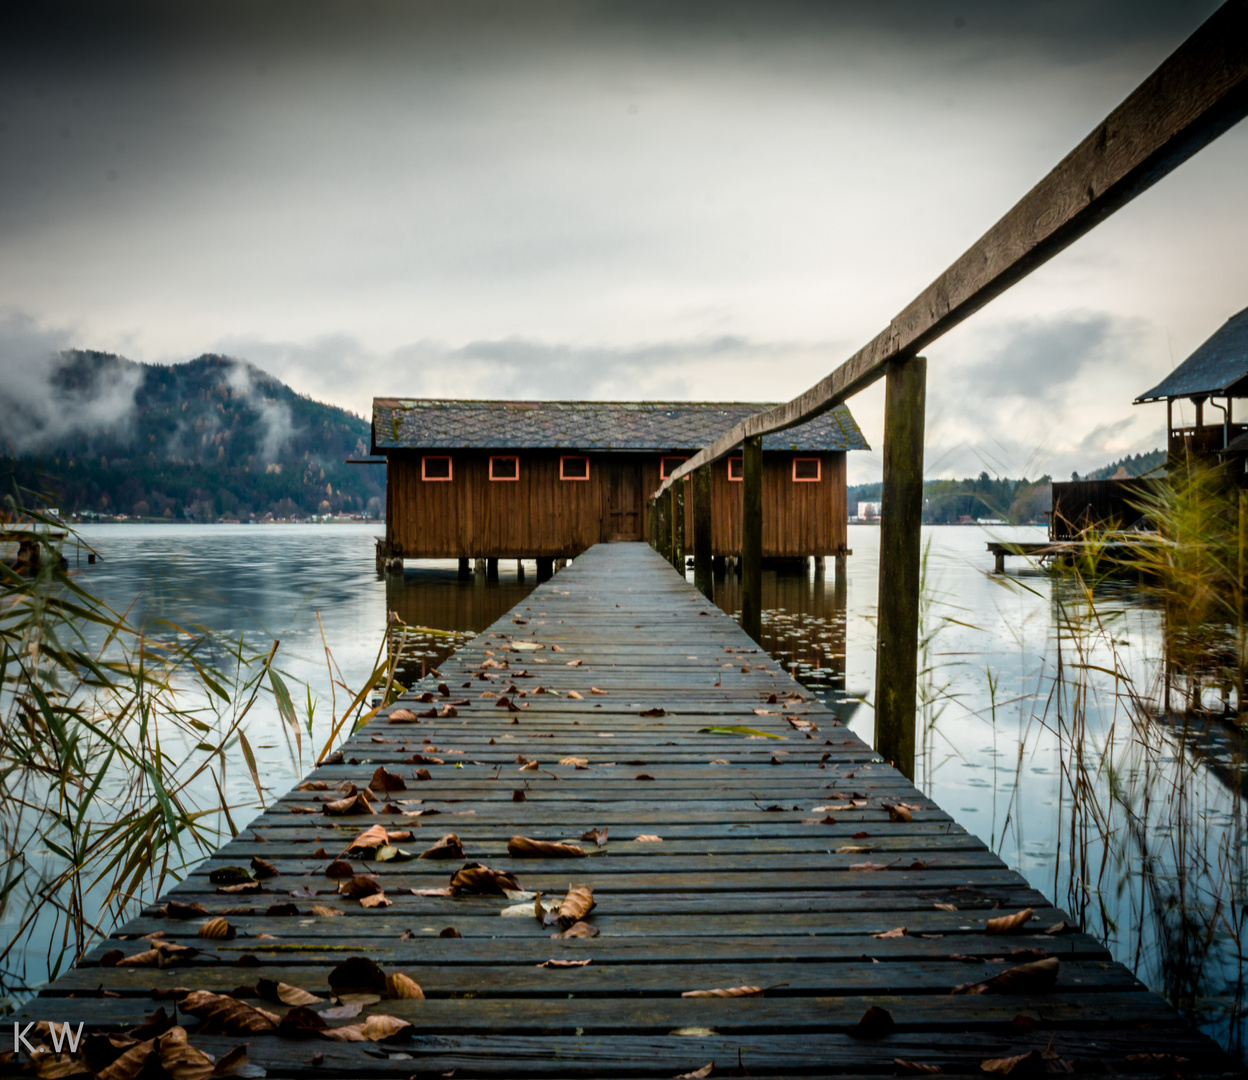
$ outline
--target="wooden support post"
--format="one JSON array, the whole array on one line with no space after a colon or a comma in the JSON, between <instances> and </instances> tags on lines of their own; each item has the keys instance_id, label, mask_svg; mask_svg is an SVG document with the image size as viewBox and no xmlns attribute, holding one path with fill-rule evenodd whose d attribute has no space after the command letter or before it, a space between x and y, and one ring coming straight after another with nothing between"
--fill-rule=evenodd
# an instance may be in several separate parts
<instances>
[{"instance_id":1,"label":"wooden support post","mask_svg":"<svg viewBox=\"0 0 1248 1080\"><path fill-rule=\"evenodd\" d=\"M495 557L486 558L486 571L485 575L487 581L498 581L498 559Z\"/></svg>"},{"instance_id":2,"label":"wooden support post","mask_svg":"<svg viewBox=\"0 0 1248 1080\"><path fill-rule=\"evenodd\" d=\"M657 539L657 549L660 555L670 561L671 557L671 529L670 498L666 494L656 499Z\"/></svg>"},{"instance_id":3,"label":"wooden support post","mask_svg":"<svg viewBox=\"0 0 1248 1080\"><path fill-rule=\"evenodd\" d=\"M685 500L684 481L677 481L669 490L671 499L672 549L671 560L677 571L683 575L685 571Z\"/></svg>"},{"instance_id":4,"label":"wooden support post","mask_svg":"<svg viewBox=\"0 0 1248 1080\"><path fill-rule=\"evenodd\" d=\"M516 576L517 582L524 582L525 578L525 568L523 559L516 559Z\"/></svg>"},{"instance_id":5,"label":"wooden support post","mask_svg":"<svg viewBox=\"0 0 1248 1080\"><path fill-rule=\"evenodd\" d=\"M550 557L537 557L536 561L537 577L538 584L547 581L553 576L553 559Z\"/></svg>"},{"instance_id":6,"label":"wooden support post","mask_svg":"<svg viewBox=\"0 0 1248 1080\"><path fill-rule=\"evenodd\" d=\"M469 559L465 557L460 557L458 561L457 575L459 580L467 580L471 578L471 573Z\"/></svg>"},{"instance_id":7,"label":"wooden support post","mask_svg":"<svg viewBox=\"0 0 1248 1080\"><path fill-rule=\"evenodd\" d=\"M711 466L706 466L695 471L692 475L694 574L695 587L713 601Z\"/></svg>"},{"instance_id":8,"label":"wooden support post","mask_svg":"<svg viewBox=\"0 0 1248 1080\"><path fill-rule=\"evenodd\" d=\"M917 666L921 580L921 537L926 358L889 361L886 373L883 473L879 567L875 712L875 749L912 781L915 773Z\"/></svg>"},{"instance_id":9,"label":"wooden support post","mask_svg":"<svg viewBox=\"0 0 1248 1080\"><path fill-rule=\"evenodd\" d=\"M742 587L741 592L741 627L755 642L761 639L762 509L762 487L763 479L762 436L753 436L743 442L743 490L741 544Z\"/></svg>"}]
</instances>

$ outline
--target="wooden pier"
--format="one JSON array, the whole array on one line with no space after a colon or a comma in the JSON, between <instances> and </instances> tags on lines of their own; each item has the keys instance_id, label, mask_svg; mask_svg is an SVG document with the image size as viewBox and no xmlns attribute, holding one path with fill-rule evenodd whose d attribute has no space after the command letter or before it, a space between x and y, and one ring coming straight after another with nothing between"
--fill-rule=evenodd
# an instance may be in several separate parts
<instances>
[{"instance_id":1,"label":"wooden pier","mask_svg":"<svg viewBox=\"0 0 1248 1080\"><path fill-rule=\"evenodd\" d=\"M249 1064L273 1077L792 1076L1081 1072L1195 1076L1237 1072L1235 1065L1032 887L877 756L646 544L596 545L454 655L439 672L349 740L340 755L276 802L164 899L115 933L21 1010L20 1021L85 1022L87 1035L131 1030L160 1010L187 1029L191 1045L220 1058L244 1043ZM537 918L534 899L478 894L442 895L464 863L481 863L558 903L573 885L593 888L586 937L564 938ZM453 832L464 850L454 858L375 861L350 852L361 833L382 825L390 847L419 856ZM577 844L586 856L510 857L512 837ZM424 998L399 997L401 980L381 981L357 955L420 984ZM349 797L360 792L373 813L327 814L326 803ZM394 1037L344 1042L343 1028ZM224 938L199 936L218 917L229 925ZM154 964L117 965L117 959L157 952ZM998 933L988 932L1027 908L1033 915ZM161 1028L159 1019L134 1035L142 1044ZM714 730L754 728L770 738ZM300 990L320 999L299 1011ZM353 877L327 876L335 861Z\"/></svg>"}]
</instances>

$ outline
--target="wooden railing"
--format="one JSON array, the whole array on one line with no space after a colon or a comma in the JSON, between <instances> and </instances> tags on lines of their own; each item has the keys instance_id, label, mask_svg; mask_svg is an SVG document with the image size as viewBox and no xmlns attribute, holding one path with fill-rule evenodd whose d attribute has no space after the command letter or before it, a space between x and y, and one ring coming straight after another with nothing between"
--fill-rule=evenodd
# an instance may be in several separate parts
<instances>
[{"instance_id":1,"label":"wooden railing","mask_svg":"<svg viewBox=\"0 0 1248 1080\"><path fill-rule=\"evenodd\" d=\"M786 403L747 418L678 467L654 494L655 500L683 498L684 479L742 447L745 479L742 527L742 626L757 640L761 630L761 436L805 423L886 376L886 393L875 711L877 751L913 777L917 663L925 364L918 352L1086 233L1239 121L1248 111L1248 0L1228 0L1027 194L865 346L811 388ZM670 556L676 548L675 525L683 530L684 516L669 512L669 528L655 539ZM710 567L698 573L695 537L695 578L705 589ZM693 484L695 522L700 512L697 483Z\"/></svg>"}]
</instances>

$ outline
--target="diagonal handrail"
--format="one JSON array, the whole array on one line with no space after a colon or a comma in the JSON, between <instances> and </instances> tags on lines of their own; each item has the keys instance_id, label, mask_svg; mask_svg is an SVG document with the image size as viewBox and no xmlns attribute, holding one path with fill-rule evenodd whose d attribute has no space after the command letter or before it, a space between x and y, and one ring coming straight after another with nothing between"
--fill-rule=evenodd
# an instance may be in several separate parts
<instances>
[{"instance_id":1,"label":"diagonal handrail","mask_svg":"<svg viewBox=\"0 0 1248 1080\"><path fill-rule=\"evenodd\" d=\"M881 378L889 361L911 357L1086 233L1218 137L1248 113L1248 0L1228 0L1027 194L893 320L884 331L819 382L790 401L746 418L673 471L654 494L657 499L676 481L732 452L747 438L784 430L815 418Z\"/></svg>"}]
</instances>

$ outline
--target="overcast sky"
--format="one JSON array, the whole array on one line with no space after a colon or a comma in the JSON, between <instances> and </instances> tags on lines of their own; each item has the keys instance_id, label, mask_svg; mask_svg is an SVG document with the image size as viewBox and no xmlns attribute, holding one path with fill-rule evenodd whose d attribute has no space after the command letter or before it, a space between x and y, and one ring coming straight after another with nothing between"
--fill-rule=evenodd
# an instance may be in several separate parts
<instances>
[{"instance_id":1,"label":"overcast sky","mask_svg":"<svg viewBox=\"0 0 1248 1080\"><path fill-rule=\"evenodd\" d=\"M213 351L249 359L306 393L366 415L372 395L780 400L801 392L866 342L1063 156L1216 7L1204 1L917 3L339 3L50 6L0 39L0 380L15 379L53 349L74 345L169 363ZM928 474L1066 474L1161 444L1165 407L1129 404L1248 301L1248 129L1242 125L929 350ZM880 444L880 387L850 401L872 445ZM879 456L854 454L850 481L878 477Z\"/></svg>"}]
</instances>

